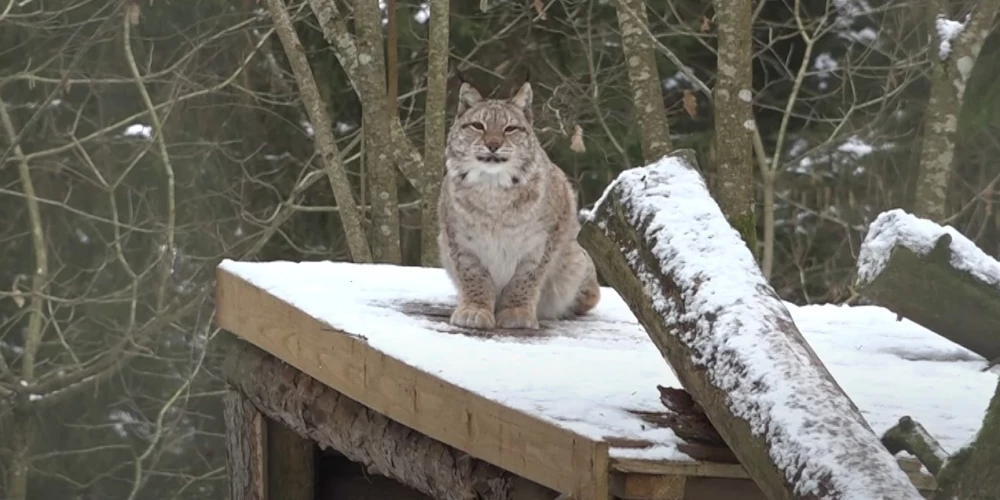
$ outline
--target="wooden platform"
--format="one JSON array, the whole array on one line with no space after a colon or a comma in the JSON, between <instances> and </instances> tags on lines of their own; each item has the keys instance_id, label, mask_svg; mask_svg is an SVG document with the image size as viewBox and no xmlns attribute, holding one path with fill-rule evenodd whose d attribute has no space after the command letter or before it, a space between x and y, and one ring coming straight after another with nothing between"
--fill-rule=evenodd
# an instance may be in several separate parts
<instances>
[{"instance_id":1,"label":"wooden platform","mask_svg":"<svg viewBox=\"0 0 1000 500\"><path fill-rule=\"evenodd\" d=\"M453 288L441 269L331 263L244 263L224 261L217 272L217 324L373 410L422 433L521 476L581 500L608 498L609 491L620 498L648 499L695 498L715 485L731 491L750 488L744 498L753 498L753 486L740 465L697 461L678 449L681 442L671 429L656 425L647 416L668 413L660 402L656 385L679 387L675 377L615 291L604 288L602 302L592 314L574 321L543 322L542 330L479 332L457 329L446 323L455 299ZM922 422L950 452L974 435L996 383L996 375L978 371L984 364L977 356L877 307L842 308L831 306L800 308L789 306L802 333L879 434L907 414ZM933 480L916 469L910 474L919 488L933 488ZM699 478L720 478L709 484Z\"/></svg>"}]
</instances>

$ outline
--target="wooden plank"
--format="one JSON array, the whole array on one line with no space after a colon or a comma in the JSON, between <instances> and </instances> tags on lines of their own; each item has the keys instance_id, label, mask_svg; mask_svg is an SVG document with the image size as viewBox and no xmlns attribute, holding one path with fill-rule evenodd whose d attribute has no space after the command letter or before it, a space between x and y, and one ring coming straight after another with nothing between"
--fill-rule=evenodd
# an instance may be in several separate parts
<instances>
[{"instance_id":1,"label":"wooden plank","mask_svg":"<svg viewBox=\"0 0 1000 500\"><path fill-rule=\"evenodd\" d=\"M751 479L698 477L687 480L684 500L691 500L767 500L767 498Z\"/></svg>"},{"instance_id":2,"label":"wooden plank","mask_svg":"<svg viewBox=\"0 0 1000 500\"><path fill-rule=\"evenodd\" d=\"M267 500L266 450L267 444L266 439L265 420L250 401L239 392L229 388L224 397L224 413L227 453L227 465L229 481L229 500Z\"/></svg>"},{"instance_id":3,"label":"wooden plank","mask_svg":"<svg viewBox=\"0 0 1000 500\"><path fill-rule=\"evenodd\" d=\"M613 458L610 462L611 470L624 473L637 474L670 475L702 477L743 478L749 478L746 472L740 464L687 461L671 461Z\"/></svg>"},{"instance_id":4,"label":"wooden plank","mask_svg":"<svg viewBox=\"0 0 1000 500\"><path fill-rule=\"evenodd\" d=\"M579 500L607 500L608 449L606 445L485 398L406 364L369 347L358 332L340 332L236 276L219 268L216 286L217 324L358 402L408 427L495 465Z\"/></svg>"},{"instance_id":5,"label":"wooden plank","mask_svg":"<svg viewBox=\"0 0 1000 500\"><path fill-rule=\"evenodd\" d=\"M313 500L315 496L315 446L312 441L301 436L280 422L272 419L266 419L267 448L268 498L276 500Z\"/></svg>"},{"instance_id":6,"label":"wooden plank","mask_svg":"<svg viewBox=\"0 0 1000 500\"><path fill-rule=\"evenodd\" d=\"M684 476L674 475L630 474L615 472L609 476L610 493L615 498L623 500L685 500L685 486L687 478Z\"/></svg>"},{"instance_id":7,"label":"wooden plank","mask_svg":"<svg viewBox=\"0 0 1000 500\"><path fill-rule=\"evenodd\" d=\"M611 458L610 467L613 473L658 475L663 476L677 476L740 479L750 479L742 465L738 464L689 461L691 462ZM919 463L914 464L915 460L908 457L899 457L897 462L913 484L919 491L928 491L936 489L936 482L933 476L920 471Z\"/></svg>"}]
</instances>

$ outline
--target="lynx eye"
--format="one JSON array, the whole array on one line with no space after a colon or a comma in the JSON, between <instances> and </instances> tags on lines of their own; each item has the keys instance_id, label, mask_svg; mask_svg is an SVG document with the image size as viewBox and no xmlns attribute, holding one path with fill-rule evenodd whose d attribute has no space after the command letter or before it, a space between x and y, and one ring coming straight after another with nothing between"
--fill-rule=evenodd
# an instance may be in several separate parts
<instances>
[{"instance_id":1,"label":"lynx eye","mask_svg":"<svg viewBox=\"0 0 1000 500\"><path fill-rule=\"evenodd\" d=\"M508 134L516 132L523 132L524 128L519 126L509 125L504 128L504 133Z\"/></svg>"},{"instance_id":2,"label":"lynx eye","mask_svg":"<svg viewBox=\"0 0 1000 500\"><path fill-rule=\"evenodd\" d=\"M485 127L483 123L479 122L471 122L464 125L464 128L471 128L481 132L485 130Z\"/></svg>"}]
</instances>

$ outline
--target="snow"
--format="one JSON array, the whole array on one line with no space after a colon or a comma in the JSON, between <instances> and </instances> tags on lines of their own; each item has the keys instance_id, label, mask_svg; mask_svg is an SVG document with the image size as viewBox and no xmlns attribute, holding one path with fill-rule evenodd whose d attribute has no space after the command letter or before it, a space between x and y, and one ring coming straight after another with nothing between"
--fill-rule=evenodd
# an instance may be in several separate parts
<instances>
[{"instance_id":1,"label":"snow","mask_svg":"<svg viewBox=\"0 0 1000 500\"><path fill-rule=\"evenodd\" d=\"M124 136L137 137L142 137L148 139L152 137L152 130L151 126L142 124L132 124L127 127L123 133Z\"/></svg>"},{"instance_id":2,"label":"snow","mask_svg":"<svg viewBox=\"0 0 1000 500\"><path fill-rule=\"evenodd\" d=\"M416 22L420 24L424 24L429 20L430 14L430 7L428 2L422 2L413 17Z\"/></svg>"},{"instance_id":3,"label":"snow","mask_svg":"<svg viewBox=\"0 0 1000 500\"><path fill-rule=\"evenodd\" d=\"M951 253L950 264L956 269L968 272L977 279L1000 290L1000 262L988 255L973 242L951 226L941 226L929 220L917 217L901 209L893 209L882 213L872 222L860 249L858 259L858 282L863 284L873 281L885 267L895 247L902 246L919 255L926 255L930 253L938 239L946 234L950 235L952 239L950 246Z\"/></svg>"},{"instance_id":4,"label":"snow","mask_svg":"<svg viewBox=\"0 0 1000 500\"><path fill-rule=\"evenodd\" d=\"M644 448L611 447L611 457L683 461L693 460L677 449L677 439L671 430L652 426L628 410L664 412L656 386L681 386L626 304L612 288L602 288L602 300L591 314L572 321L542 321L542 330L532 333L499 331L476 334L450 326L446 321L456 301L455 291L442 269L325 262L235 262L228 259L219 266L330 325L334 329L365 338L372 348L462 387L592 438L629 438L652 443ZM950 451L971 438L979 427L997 376L979 371L984 363L969 352L909 321L895 322L895 315L879 307L788 306L806 339L876 431L881 434L906 414L922 423ZM873 372L888 383L872 383Z\"/></svg>"},{"instance_id":5,"label":"snow","mask_svg":"<svg viewBox=\"0 0 1000 500\"><path fill-rule=\"evenodd\" d=\"M644 232L651 257L632 250L625 255L641 281L655 311L669 323L689 325L679 340L689 351L694 366L704 368L711 383L726 393L728 410L748 423L752 432L767 442L769 455L799 495L818 495L827 480L847 498L870 498L891 492L916 492L888 454L877 452L883 448L862 419L849 417L853 405L823 373L802 361L811 355L809 345L789 341L781 326L793 320L788 310L766 283L751 253L710 196L700 173L679 158L666 156L650 166L623 171L607 189L590 217L603 213L602 204L612 191L617 194L615 210L621 210L629 223ZM661 272L672 279L672 288L665 292L653 277Z\"/></svg>"},{"instance_id":6,"label":"snow","mask_svg":"<svg viewBox=\"0 0 1000 500\"><path fill-rule=\"evenodd\" d=\"M936 29L940 42L938 54L940 60L945 60L949 55L951 51L951 42L960 35L965 28L965 24L957 21L951 20L941 16L936 17Z\"/></svg>"},{"instance_id":7,"label":"snow","mask_svg":"<svg viewBox=\"0 0 1000 500\"><path fill-rule=\"evenodd\" d=\"M837 149L842 152L849 153L857 157L866 156L872 153L874 149L870 144L866 143L856 136L851 136L843 143Z\"/></svg>"}]
</instances>

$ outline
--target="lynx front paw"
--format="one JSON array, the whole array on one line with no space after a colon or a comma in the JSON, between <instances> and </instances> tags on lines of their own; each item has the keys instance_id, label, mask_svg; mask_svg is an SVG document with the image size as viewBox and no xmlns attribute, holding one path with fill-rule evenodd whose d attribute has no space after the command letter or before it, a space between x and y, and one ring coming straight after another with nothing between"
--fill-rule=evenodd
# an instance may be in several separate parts
<instances>
[{"instance_id":1,"label":"lynx front paw","mask_svg":"<svg viewBox=\"0 0 1000 500\"><path fill-rule=\"evenodd\" d=\"M515 307L502 310L496 315L496 322L498 327L506 329L538 329L539 325L535 311L531 310L526 307Z\"/></svg>"},{"instance_id":2,"label":"lynx front paw","mask_svg":"<svg viewBox=\"0 0 1000 500\"><path fill-rule=\"evenodd\" d=\"M495 325L495 319L492 311L472 306L459 306L452 314L450 318L450 323L454 326L478 329L492 329Z\"/></svg>"}]
</instances>

